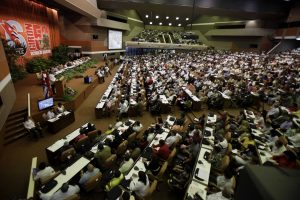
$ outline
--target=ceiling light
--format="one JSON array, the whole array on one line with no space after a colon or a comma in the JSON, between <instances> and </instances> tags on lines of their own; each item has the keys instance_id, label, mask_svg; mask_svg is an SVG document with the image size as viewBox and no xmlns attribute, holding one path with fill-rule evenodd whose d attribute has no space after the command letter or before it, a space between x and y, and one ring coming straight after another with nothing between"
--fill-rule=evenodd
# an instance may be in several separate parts
<instances>
[{"instance_id":1,"label":"ceiling light","mask_svg":"<svg viewBox=\"0 0 300 200\"><path fill-rule=\"evenodd\" d=\"M156 18L157 19L160 17L157 15Z\"/></svg>"},{"instance_id":2,"label":"ceiling light","mask_svg":"<svg viewBox=\"0 0 300 200\"><path fill-rule=\"evenodd\" d=\"M150 16L146 15L144 16L147 18Z\"/></svg>"},{"instance_id":3,"label":"ceiling light","mask_svg":"<svg viewBox=\"0 0 300 200\"><path fill-rule=\"evenodd\" d=\"M166 19L169 19L169 16L166 16Z\"/></svg>"},{"instance_id":4,"label":"ceiling light","mask_svg":"<svg viewBox=\"0 0 300 200\"><path fill-rule=\"evenodd\" d=\"M188 19L190 18L186 18L186 21L190 20Z\"/></svg>"},{"instance_id":5,"label":"ceiling light","mask_svg":"<svg viewBox=\"0 0 300 200\"><path fill-rule=\"evenodd\" d=\"M176 17L176 20L179 20L179 17Z\"/></svg>"},{"instance_id":6,"label":"ceiling light","mask_svg":"<svg viewBox=\"0 0 300 200\"><path fill-rule=\"evenodd\" d=\"M173 23L169 23L169 26L173 25L171 24Z\"/></svg>"},{"instance_id":7,"label":"ceiling light","mask_svg":"<svg viewBox=\"0 0 300 200\"><path fill-rule=\"evenodd\" d=\"M162 22L160 22L159 25L162 25Z\"/></svg>"},{"instance_id":8,"label":"ceiling light","mask_svg":"<svg viewBox=\"0 0 300 200\"><path fill-rule=\"evenodd\" d=\"M178 26L181 26L181 24L178 24Z\"/></svg>"},{"instance_id":9,"label":"ceiling light","mask_svg":"<svg viewBox=\"0 0 300 200\"><path fill-rule=\"evenodd\" d=\"M152 24L152 22L149 22L149 24Z\"/></svg>"}]
</instances>

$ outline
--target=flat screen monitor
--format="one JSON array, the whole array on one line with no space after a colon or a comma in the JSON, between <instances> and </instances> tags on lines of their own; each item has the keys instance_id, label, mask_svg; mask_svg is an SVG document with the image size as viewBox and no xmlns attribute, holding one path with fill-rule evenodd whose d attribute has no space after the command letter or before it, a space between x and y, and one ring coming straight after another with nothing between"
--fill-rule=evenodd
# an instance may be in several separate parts
<instances>
[{"instance_id":1,"label":"flat screen monitor","mask_svg":"<svg viewBox=\"0 0 300 200\"><path fill-rule=\"evenodd\" d=\"M122 31L113 30L109 29L108 32L108 49L111 50L118 49L122 49Z\"/></svg>"},{"instance_id":2,"label":"flat screen monitor","mask_svg":"<svg viewBox=\"0 0 300 200\"><path fill-rule=\"evenodd\" d=\"M53 97L48 98L43 100L39 100L38 103L38 107L39 111L46 110L44 109L50 108L54 106L54 101Z\"/></svg>"}]
</instances>

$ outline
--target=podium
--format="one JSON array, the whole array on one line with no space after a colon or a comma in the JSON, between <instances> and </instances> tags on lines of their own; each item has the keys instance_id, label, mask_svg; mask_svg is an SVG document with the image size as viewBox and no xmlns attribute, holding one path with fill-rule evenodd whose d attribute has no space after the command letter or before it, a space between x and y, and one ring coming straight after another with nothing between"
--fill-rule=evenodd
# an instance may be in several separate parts
<instances>
[{"instance_id":1,"label":"podium","mask_svg":"<svg viewBox=\"0 0 300 200\"><path fill-rule=\"evenodd\" d=\"M59 98L63 98L64 94L65 81L63 75L60 79L55 82L56 93L56 97Z\"/></svg>"}]
</instances>

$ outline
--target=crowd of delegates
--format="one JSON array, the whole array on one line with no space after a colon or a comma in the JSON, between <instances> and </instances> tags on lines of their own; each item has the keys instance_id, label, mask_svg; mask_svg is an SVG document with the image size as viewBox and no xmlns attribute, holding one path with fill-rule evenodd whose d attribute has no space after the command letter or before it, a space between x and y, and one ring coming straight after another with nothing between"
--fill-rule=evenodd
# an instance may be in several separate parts
<instances>
[{"instance_id":1,"label":"crowd of delegates","mask_svg":"<svg viewBox=\"0 0 300 200\"><path fill-rule=\"evenodd\" d=\"M180 44L199 44L198 39L198 37L189 37L191 34L192 33L188 34L186 32L182 31L176 31L168 32L170 31L151 30L144 30L137 35L139 36L134 37L132 40L132 41L143 42L163 43L168 42L166 43Z\"/></svg>"},{"instance_id":2,"label":"crowd of delegates","mask_svg":"<svg viewBox=\"0 0 300 200\"><path fill-rule=\"evenodd\" d=\"M281 105L287 107L288 109L295 110L299 104L299 68L299 59L296 57L300 54L298 50L272 55L253 53L237 52L233 53L225 51L205 50L207 51L196 52L137 56L131 57L141 69L140 73L144 78L144 85L147 95L147 108L153 107L154 111L160 105L156 102L160 102L159 95L164 94L169 102L178 104L183 108L190 108L191 102L187 95L181 87L185 86L191 91L193 95L197 96L203 104L207 104L209 108L216 109L222 109L226 101L229 101L232 106L239 107L247 107L256 104L258 107L260 102L271 104L276 101L280 101Z\"/></svg>"}]
</instances>

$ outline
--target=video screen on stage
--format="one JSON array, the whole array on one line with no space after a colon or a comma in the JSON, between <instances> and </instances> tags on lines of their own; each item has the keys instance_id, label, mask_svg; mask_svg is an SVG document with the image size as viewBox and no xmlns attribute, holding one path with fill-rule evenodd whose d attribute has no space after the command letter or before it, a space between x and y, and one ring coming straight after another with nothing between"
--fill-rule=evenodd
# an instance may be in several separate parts
<instances>
[{"instance_id":1,"label":"video screen on stage","mask_svg":"<svg viewBox=\"0 0 300 200\"><path fill-rule=\"evenodd\" d=\"M108 30L108 49L111 50L118 49L122 49L122 31L112 30Z\"/></svg>"},{"instance_id":2,"label":"video screen on stage","mask_svg":"<svg viewBox=\"0 0 300 200\"><path fill-rule=\"evenodd\" d=\"M48 98L43 100L39 100L38 103L38 107L39 111L46 110L44 109L50 108L54 106L54 101L52 97L50 98Z\"/></svg>"}]
</instances>

